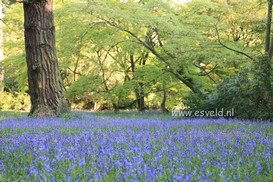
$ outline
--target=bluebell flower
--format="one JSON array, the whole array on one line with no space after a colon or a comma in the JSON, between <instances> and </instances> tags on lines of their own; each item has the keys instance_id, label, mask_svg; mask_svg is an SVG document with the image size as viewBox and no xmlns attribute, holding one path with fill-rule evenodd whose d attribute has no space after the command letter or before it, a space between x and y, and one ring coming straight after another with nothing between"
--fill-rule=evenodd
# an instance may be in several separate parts
<instances>
[{"instance_id":1,"label":"bluebell flower","mask_svg":"<svg viewBox=\"0 0 273 182\"><path fill-rule=\"evenodd\" d=\"M34 175L32 176L36 176L40 173L39 172L34 165L31 165L29 168L29 175L31 176Z\"/></svg>"},{"instance_id":2,"label":"bluebell flower","mask_svg":"<svg viewBox=\"0 0 273 182\"><path fill-rule=\"evenodd\" d=\"M80 167L86 164L85 158L84 157L79 160L79 165Z\"/></svg>"},{"instance_id":3,"label":"bluebell flower","mask_svg":"<svg viewBox=\"0 0 273 182\"><path fill-rule=\"evenodd\" d=\"M256 167L258 176L263 170L263 167L261 165L259 161L256 161Z\"/></svg>"},{"instance_id":4,"label":"bluebell flower","mask_svg":"<svg viewBox=\"0 0 273 182\"><path fill-rule=\"evenodd\" d=\"M251 181L250 175L248 174L246 174L246 179L247 181Z\"/></svg>"},{"instance_id":5,"label":"bluebell flower","mask_svg":"<svg viewBox=\"0 0 273 182\"><path fill-rule=\"evenodd\" d=\"M66 173L66 180L69 182L71 181L71 171L69 167L68 166Z\"/></svg>"},{"instance_id":6,"label":"bluebell flower","mask_svg":"<svg viewBox=\"0 0 273 182\"><path fill-rule=\"evenodd\" d=\"M263 170L260 163L256 164L254 172L252 168L251 174L260 170L260 176L264 170L272 169L269 161L272 157L273 150L271 138L262 134L262 132L267 127L253 123L249 127L255 126L254 132L250 133L243 126L237 132L235 128L231 135L226 131L224 136L221 128L216 131L210 131L209 127L218 124L224 126L237 121L227 121L200 119L193 119L169 121L164 121L149 119L113 119L105 117L100 117L105 121L95 121L90 118L94 117L83 116L89 118L88 122L77 119L70 122L65 122L58 118L28 119L25 118L19 125L17 120L13 120L9 123L4 121L0 128L26 129L26 132L5 137L4 147L0 145L0 171L6 173L6 168L11 167L15 169L11 171L15 173L21 168L26 168L28 173L35 174L44 173L43 175L50 177L49 181L53 181L56 174L64 174L68 181L80 181L83 176L88 176L88 181L98 181L108 174L113 169L119 171L118 178L125 181L136 180L144 176L146 182L156 181L167 169L170 173L170 179L173 181L199 180L206 181L215 181L212 168L220 171L228 167L233 172L251 164L253 160L262 162L266 166ZM246 179L246 177L239 176L235 173L230 176L224 172L221 174L223 178ZM75 174L71 180L70 169L75 168L80 171L85 171L86 174ZM20 161L26 156L31 162L31 166L29 162L13 162L11 158L15 161L20 158ZM72 135L63 131L73 132L80 129L82 132ZM256 151L255 145L265 149L264 152ZM26 151L16 153L17 150ZM69 165L69 171L65 171ZM12 162L8 166L8 162Z\"/></svg>"}]
</instances>

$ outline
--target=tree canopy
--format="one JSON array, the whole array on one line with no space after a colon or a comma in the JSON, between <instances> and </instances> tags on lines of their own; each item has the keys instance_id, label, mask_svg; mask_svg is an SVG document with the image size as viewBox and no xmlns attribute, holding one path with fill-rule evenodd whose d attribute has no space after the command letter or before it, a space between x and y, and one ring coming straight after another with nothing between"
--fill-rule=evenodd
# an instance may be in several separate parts
<instances>
[{"instance_id":1,"label":"tree canopy","mask_svg":"<svg viewBox=\"0 0 273 182\"><path fill-rule=\"evenodd\" d=\"M235 117L258 118L272 119L272 105L271 101L272 95L271 56L267 59L268 50L266 41L271 39L271 27L267 26L271 16L268 10L272 7L271 1L259 0L196 0L182 4L173 1L145 0L138 1L130 0L126 1L114 0L71 0L69 1L55 1L54 13L55 17L56 38L60 71L65 87L66 96L74 109L90 109L95 110L112 109L116 110L123 109L161 109L165 111L176 108L196 110L210 110L214 108L235 109ZM4 83L6 93L23 93L28 91L28 87L23 34L23 12L21 4L16 3L11 5L5 12L4 20L4 46L5 58L4 62L5 76Z\"/></svg>"}]
</instances>

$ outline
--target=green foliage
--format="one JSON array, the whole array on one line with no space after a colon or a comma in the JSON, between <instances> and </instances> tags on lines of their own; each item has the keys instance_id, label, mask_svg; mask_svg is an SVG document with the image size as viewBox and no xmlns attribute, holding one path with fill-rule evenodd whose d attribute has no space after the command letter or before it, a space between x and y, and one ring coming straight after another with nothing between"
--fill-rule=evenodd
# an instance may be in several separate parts
<instances>
[{"instance_id":1,"label":"green foliage","mask_svg":"<svg viewBox=\"0 0 273 182\"><path fill-rule=\"evenodd\" d=\"M268 96L265 89L267 86L263 84L265 84L264 79L268 78L269 74L264 71L268 69L268 64L265 69L266 62L263 56L257 60L252 69L244 69L236 74L236 76L232 77L228 77L218 84L214 92L205 99L190 95L186 103L190 108L192 110L215 110L215 108L219 109L230 110L234 109L235 113L234 117L243 118L261 119L266 119L271 120L273 116L272 111L273 106L271 101L273 92L270 85L269 95Z\"/></svg>"},{"instance_id":2,"label":"green foliage","mask_svg":"<svg viewBox=\"0 0 273 182\"><path fill-rule=\"evenodd\" d=\"M20 111L12 111L8 110L10 111L5 111L1 110L0 113L0 122L5 119L7 118L14 117L12 118L17 118L27 114L26 112Z\"/></svg>"},{"instance_id":3,"label":"green foliage","mask_svg":"<svg viewBox=\"0 0 273 182\"><path fill-rule=\"evenodd\" d=\"M18 92L11 94L13 93L3 92L5 93L1 93L0 98L0 110L11 110L24 111L28 111L30 108L30 100L28 94L22 92Z\"/></svg>"},{"instance_id":4,"label":"green foliage","mask_svg":"<svg viewBox=\"0 0 273 182\"><path fill-rule=\"evenodd\" d=\"M7 57L4 61L5 74L5 78L4 82L6 90L10 92L18 92L23 91L23 92L28 90L27 77L27 67L24 54L22 54L20 55Z\"/></svg>"},{"instance_id":5,"label":"green foliage","mask_svg":"<svg viewBox=\"0 0 273 182\"><path fill-rule=\"evenodd\" d=\"M11 5L6 11L3 19L4 43L4 52L5 56L4 63L4 86L6 91L13 92L18 92L23 91L23 92L27 90L27 70L24 52L24 43L23 20L23 11L22 6L17 3Z\"/></svg>"},{"instance_id":6,"label":"green foliage","mask_svg":"<svg viewBox=\"0 0 273 182\"><path fill-rule=\"evenodd\" d=\"M266 3L259 0L250 1L194 0L189 3L181 5L176 4L171 1L147 0L138 2L131 0L124 2L117 0L76 0L64 2L57 0L54 9L58 55L63 80L65 85L67 98L75 109L96 109L103 108L112 109L116 107L124 109L137 107L137 93L144 97L146 108L159 109L163 99L163 89L167 94L166 107L170 109L186 104L190 109L234 108L236 116L240 117L263 118L270 118L271 102L269 98L272 97L271 88L271 65L260 56L263 49L263 43L265 28L264 24L266 17ZM24 53L23 18L22 6L18 4L12 4L5 12L4 22L5 42L4 46L6 58L4 62L5 74L5 90L11 93L27 91L27 72ZM185 78L204 94L204 98L200 98L191 92L190 87L185 85L172 70L178 73L181 77ZM237 52L242 52L258 60L255 64L245 56ZM231 51L228 47L238 51Z\"/></svg>"},{"instance_id":7,"label":"green foliage","mask_svg":"<svg viewBox=\"0 0 273 182\"><path fill-rule=\"evenodd\" d=\"M253 114L255 114L255 106L250 97L251 82L248 76L249 71L246 69L237 74L235 77L226 79L222 82L216 87L217 92L208 98L208 105L211 109L214 108L224 108L228 110L234 109L237 117L246 117L253 118Z\"/></svg>"}]
</instances>

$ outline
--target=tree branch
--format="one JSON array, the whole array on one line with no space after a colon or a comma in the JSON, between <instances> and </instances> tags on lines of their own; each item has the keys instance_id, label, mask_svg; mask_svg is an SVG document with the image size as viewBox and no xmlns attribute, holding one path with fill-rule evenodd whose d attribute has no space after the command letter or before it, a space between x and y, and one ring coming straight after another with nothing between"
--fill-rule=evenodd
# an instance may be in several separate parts
<instances>
[{"instance_id":1,"label":"tree branch","mask_svg":"<svg viewBox=\"0 0 273 182\"><path fill-rule=\"evenodd\" d=\"M241 51L236 50L230 47L229 47L222 43L220 37L219 32L216 26L216 32L218 39L218 43L225 48L229 50L245 56L246 57L252 60L253 61L255 61L255 59L249 55Z\"/></svg>"},{"instance_id":2,"label":"tree branch","mask_svg":"<svg viewBox=\"0 0 273 182\"><path fill-rule=\"evenodd\" d=\"M68 67L64 67L74 74L76 74L80 76L82 76L82 74L78 72L76 72L70 68Z\"/></svg>"},{"instance_id":3,"label":"tree branch","mask_svg":"<svg viewBox=\"0 0 273 182\"><path fill-rule=\"evenodd\" d=\"M154 48L149 46L146 42L142 40L136 35L134 33L127 29L123 28L114 22L112 22L108 20L102 19L105 23L122 31L127 33L137 40L138 42L146 48L154 55L160 60L166 64L170 72L178 79L188 87L195 93L200 96L203 97L204 95L196 86L192 81L191 78L186 77L181 75L172 65L173 64L169 63L168 59L158 53Z\"/></svg>"}]
</instances>

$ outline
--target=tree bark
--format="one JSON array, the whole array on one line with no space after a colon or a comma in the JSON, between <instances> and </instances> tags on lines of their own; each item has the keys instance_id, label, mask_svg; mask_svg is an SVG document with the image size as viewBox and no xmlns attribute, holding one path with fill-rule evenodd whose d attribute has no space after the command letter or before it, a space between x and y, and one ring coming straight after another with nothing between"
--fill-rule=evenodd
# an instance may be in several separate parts
<instances>
[{"instance_id":1,"label":"tree bark","mask_svg":"<svg viewBox=\"0 0 273 182\"><path fill-rule=\"evenodd\" d=\"M270 46L270 40L271 28L272 12L272 7L273 3L272 0L268 0L268 6L267 11L268 9L267 16L266 32L265 45L265 52L269 52Z\"/></svg>"},{"instance_id":2,"label":"tree bark","mask_svg":"<svg viewBox=\"0 0 273 182\"><path fill-rule=\"evenodd\" d=\"M141 111L145 111L145 101L143 87L144 86L143 83L138 83L138 85L135 91L138 108L138 111L143 112Z\"/></svg>"},{"instance_id":3,"label":"tree bark","mask_svg":"<svg viewBox=\"0 0 273 182\"><path fill-rule=\"evenodd\" d=\"M262 81L264 85L264 98L267 102L268 108L272 107L272 100L273 96L272 89L271 81L272 77L272 64L271 62L272 58L273 46L273 42L272 40L270 44L271 36L271 32L272 14L272 10L273 2L272 0L268 0L268 4L267 21L266 29L265 48L265 56L262 57L261 63L257 63L260 64L262 69L260 70L262 73Z\"/></svg>"},{"instance_id":4,"label":"tree bark","mask_svg":"<svg viewBox=\"0 0 273 182\"><path fill-rule=\"evenodd\" d=\"M144 89L144 84L140 82L138 82L134 90L136 98L137 103L138 111L143 112L141 111L145 111L145 106ZM134 80L135 68L135 63L134 56L132 55L130 55L130 59L131 69L133 74L133 78ZM144 57L143 55L142 61L141 59L139 65L144 65L146 64L146 60L148 57L147 53Z\"/></svg>"},{"instance_id":5,"label":"tree bark","mask_svg":"<svg viewBox=\"0 0 273 182\"><path fill-rule=\"evenodd\" d=\"M64 89L57 60L55 40L55 32L53 12L53 0L32 0L23 4L24 10L25 45L27 66L28 68L28 75L29 91L32 107L31 105L30 115L39 116L54 115L58 115L69 110L69 107L64 95Z\"/></svg>"},{"instance_id":6,"label":"tree bark","mask_svg":"<svg viewBox=\"0 0 273 182\"><path fill-rule=\"evenodd\" d=\"M3 45L3 28L2 24L3 25L2 21L3 15L3 5L2 0L0 0L0 20L1 18L0 25L0 93L4 91L4 82L3 84L4 78L4 72L3 61L4 57L3 48L4 50Z\"/></svg>"},{"instance_id":7,"label":"tree bark","mask_svg":"<svg viewBox=\"0 0 273 182\"><path fill-rule=\"evenodd\" d=\"M166 88L165 84L166 84L164 80L163 83L163 96L161 104L161 112L166 113L168 113L168 110L166 108L167 92Z\"/></svg>"}]
</instances>

